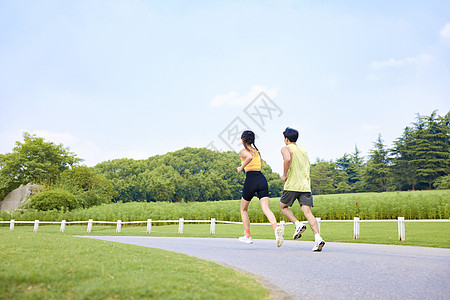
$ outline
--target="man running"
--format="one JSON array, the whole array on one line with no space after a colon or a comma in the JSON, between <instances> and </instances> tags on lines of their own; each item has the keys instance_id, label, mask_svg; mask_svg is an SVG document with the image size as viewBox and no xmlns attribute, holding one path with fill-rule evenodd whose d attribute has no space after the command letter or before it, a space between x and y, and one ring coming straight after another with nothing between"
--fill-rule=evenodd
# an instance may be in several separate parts
<instances>
[{"instance_id":1,"label":"man running","mask_svg":"<svg viewBox=\"0 0 450 300\"><path fill-rule=\"evenodd\" d=\"M302 147L296 144L299 134L297 130L288 127L283 133L286 146L281 149L284 162L283 167L283 174L281 178L285 183L283 192L280 201L280 208L284 216L296 226L295 232L293 238L298 240L306 229L306 225L296 219L292 211L289 209L297 199L304 215L308 221L310 226L313 231L315 238L315 243L312 251L321 251L325 243L320 235L317 221L311 211L311 207L313 206L313 202L310 185L310 165L307 153Z\"/></svg>"}]
</instances>

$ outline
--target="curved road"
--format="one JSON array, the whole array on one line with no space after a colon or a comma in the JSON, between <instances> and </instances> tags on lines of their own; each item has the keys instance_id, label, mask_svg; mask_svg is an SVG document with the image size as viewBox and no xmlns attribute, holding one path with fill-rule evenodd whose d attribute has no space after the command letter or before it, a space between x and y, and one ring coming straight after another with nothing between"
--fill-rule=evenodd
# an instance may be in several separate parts
<instances>
[{"instance_id":1,"label":"curved road","mask_svg":"<svg viewBox=\"0 0 450 300\"><path fill-rule=\"evenodd\" d=\"M250 245L241 243L236 239L209 238L158 237L85 236L83 237L169 250L223 263L263 277L296 299L450 299L450 249L386 245L377 245L327 242L322 252L312 252L313 241L285 241L282 247L277 248L274 240L256 240Z\"/></svg>"}]
</instances>

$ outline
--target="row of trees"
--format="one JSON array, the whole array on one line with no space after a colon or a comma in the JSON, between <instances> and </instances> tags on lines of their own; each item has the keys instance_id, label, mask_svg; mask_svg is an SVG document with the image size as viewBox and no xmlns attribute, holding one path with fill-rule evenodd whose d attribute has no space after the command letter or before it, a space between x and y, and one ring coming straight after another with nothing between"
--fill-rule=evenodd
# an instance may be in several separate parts
<instances>
[{"instance_id":1,"label":"row of trees","mask_svg":"<svg viewBox=\"0 0 450 300\"><path fill-rule=\"evenodd\" d=\"M244 174L236 172L236 168L241 163L237 154L229 151L220 153L203 148L185 148L178 151L159 156L150 157L146 160L120 159L101 163L94 167L95 171L111 181L117 194L113 201L199 201L218 200L239 199L245 178ZM283 187L283 183L267 164L263 164L262 169L269 183L271 197L279 196Z\"/></svg>"},{"instance_id":2,"label":"row of trees","mask_svg":"<svg viewBox=\"0 0 450 300\"><path fill-rule=\"evenodd\" d=\"M8 193L22 184L33 183L44 185L45 190L33 196L29 206L39 209L88 207L99 204L120 201L198 201L239 199L244 181L246 175L235 171L240 162L238 154L231 152L216 152L203 148L188 148L143 160L121 159L103 162L91 168L80 165L81 159L62 145L57 145L35 136L24 132L24 143L18 142L12 153L0 154L0 201L4 198ZM311 165L311 183L314 194L442 188L450 188L450 114L441 117L435 111L429 116L418 116L416 122L405 128L403 135L396 139L392 148L386 148L380 135L367 158L362 157L358 149L334 161L327 161L319 159ZM278 174L272 172L271 167L263 163L262 170L268 180L270 197L279 197L284 185ZM72 199L68 203L65 199Z\"/></svg>"},{"instance_id":3,"label":"row of trees","mask_svg":"<svg viewBox=\"0 0 450 300\"><path fill-rule=\"evenodd\" d=\"M335 161L327 161L318 159L311 167L312 190L316 194L323 194L352 192L407 190L441 188L450 188L450 113L440 117L435 111L429 116L418 115L416 121L404 129L403 135L394 141L393 147L389 148L385 145L380 135L374 144L366 160L360 154L359 150L355 147L354 153L345 155Z\"/></svg>"}]
</instances>

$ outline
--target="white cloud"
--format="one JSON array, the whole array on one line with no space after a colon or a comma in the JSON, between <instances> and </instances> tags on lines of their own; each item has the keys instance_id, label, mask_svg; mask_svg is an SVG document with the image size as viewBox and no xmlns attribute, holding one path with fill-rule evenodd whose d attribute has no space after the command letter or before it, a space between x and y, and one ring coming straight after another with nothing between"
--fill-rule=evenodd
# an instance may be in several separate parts
<instances>
[{"instance_id":1,"label":"white cloud","mask_svg":"<svg viewBox=\"0 0 450 300\"><path fill-rule=\"evenodd\" d=\"M227 94L215 96L209 104L214 107L225 106L236 106L240 107L244 106L248 104L252 101L263 91L271 98L277 97L278 88L267 89L263 86L253 86L249 92L243 96L239 96L238 92L232 91Z\"/></svg>"},{"instance_id":2,"label":"white cloud","mask_svg":"<svg viewBox=\"0 0 450 300\"><path fill-rule=\"evenodd\" d=\"M440 32L440 36L445 39L450 39L450 23L447 23L442 29Z\"/></svg>"},{"instance_id":3,"label":"white cloud","mask_svg":"<svg viewBox=\"0 0 450 300\"><path fill-rule=\"evenodd\" d=\"M435 58L433 56L426 54L425 54L415 57L411 57L402 59L398 59L390 58L389 60L381 61L374 61L370 63L370 67L374 70L379 70L387 68L396 67L406 66L411 65L416 65L426 63L431 61Z\"/></svg>"}]
</instances>

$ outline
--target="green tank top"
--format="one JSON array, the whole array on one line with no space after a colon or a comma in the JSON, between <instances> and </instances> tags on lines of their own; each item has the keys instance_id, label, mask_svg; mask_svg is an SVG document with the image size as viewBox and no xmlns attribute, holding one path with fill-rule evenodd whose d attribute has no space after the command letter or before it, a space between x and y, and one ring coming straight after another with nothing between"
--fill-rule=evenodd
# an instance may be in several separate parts
<instances>
[{"instance_id":1,"label":"green tank top","mask_svg":"<svg viewBox=\"0 0 450 300\"><path fill-rule=\"evenodd\" d=\"M284 190L290 191L307 192L311 192L310 183L310 165L307 153L301 146L292 144L287 145L292 151L292 160L287 175L287 180L284 186Z\"/></svg>"}]
</instances>

